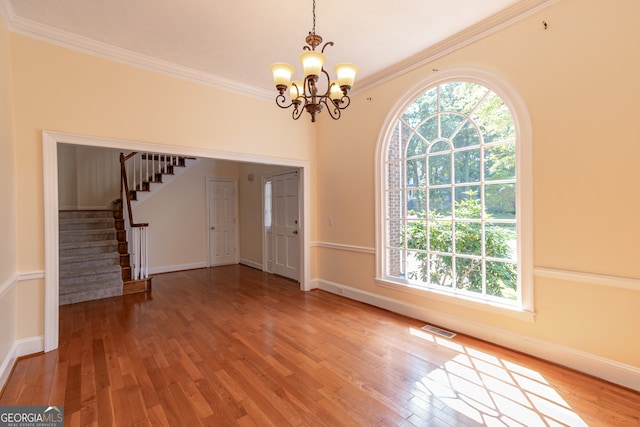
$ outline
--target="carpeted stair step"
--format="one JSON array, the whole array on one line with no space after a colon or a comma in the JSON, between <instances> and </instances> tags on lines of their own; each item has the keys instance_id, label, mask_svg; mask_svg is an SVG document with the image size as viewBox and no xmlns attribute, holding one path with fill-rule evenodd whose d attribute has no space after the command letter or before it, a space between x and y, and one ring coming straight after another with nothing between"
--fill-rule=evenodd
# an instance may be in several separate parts
<instances>
[{"instance_id":1,"label":"carpeted stair step","mask_svg":"<svg viewBox=\"0 0 640 427\"><path fill-rule=\"evenodd\" d=\"M59 219L67 219L90 218L113 218L114 215L112 210L81 210L77 211L59 211Z\"/></svg>"},{"instance_id":2,"label":"carpeted stair step","mask_svg":"<svg viewBox=\"0 0 640 427\"><path fill-rule=\"evenodd\" d=\"M103 298L118 296L122 295L122 282L117 283L110 281L95 281L86 283L76 284L72 286L60 286L59 291L59 304L63 305Z\"/></svg>"},{"instance_id":3,"label":"carpeted stair step","mask_svg":"<svg viewBox=\"0 0 640 427\"><path fill-rule=\"evenodd\" d=\"M59 231L77 230L98 229L106 229L114 227L115 220L112 218L105 218L97 217L99 218L90 217L88 218L75 218L59 219Z\"/></svg>"},{"instance_id":4,"label":"carpeted stair step","mask_svg":"<svg viewBox=\"0 0 640 427\"><path fill-rule=\"evenodd\" d=\"M60 285L59 290L60 295L64 294L67 295L76 292L85 292L96 291L103 287L110 288L119 288L121 293L122 281L120 283L108 280L103 280L101 281L92 281L79 283L72 285ZM113 294L116 295L122 295L121 294Z\"/></svg>"},{"instance_id":5,"label":"carpeted stair step","mask_svg":"<svg viewBox=\"0 0 640 427\"><path fill-rule=\"evenodd\" d=\"M93 241L73 242L61 243L59 246L59 255L61 258L81 255L91 255L100 253L111 252L118 253L118 244L117 240L106 240L102 241Z\"/></svg>"},{"instance_id":6,"label":"carpeted stair step","mask_svg":"<svg viewBox=\"0 0 640 427\"><path fill-rule=\"evenodd\" d=\"M59 259L59 271L67 270L88 269L107 266L120 265L120 257L118 253L112 251L110 252L91 254L83 254L72 256L61 256Z\"/></svg>"},{"instance_id":7,"label":"carpeted stair step","mask_svg":"<svg viewBox=\"0 0 640 427\"><path fill-rule=\"evenodd\" d=\"M59 283L60 287L84 283L92 281L101 282L114 280L112 281L122 283L121 274L121 270L119 265L111 265L109 266L105 266L92 268L69 270L61 270L59 274Z\"/></svg>"},{"instance_id":8,"label":"carpeted stair step","mask_svg":"<svg viewBox=\"0 0 640 427\"><path fill-rule=\"evenodd\" d=\"M89 241L113 240L117 240L117 234L115 228L106 229L73 230L61 231L59 233L59 242L63 243Z\"/></svg>"}]
</instances>

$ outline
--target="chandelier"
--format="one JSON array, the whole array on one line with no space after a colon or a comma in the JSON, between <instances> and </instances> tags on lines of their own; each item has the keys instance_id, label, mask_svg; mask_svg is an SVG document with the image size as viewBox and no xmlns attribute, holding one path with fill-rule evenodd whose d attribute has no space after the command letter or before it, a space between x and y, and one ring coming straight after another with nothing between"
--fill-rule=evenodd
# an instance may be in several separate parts
<instances>
[{"instance_id":1,"label":"chandelier","mask_svg":"<svg viewBox=\"0 0 640 427\"><path fill-rule=\"evenodd\" d=\"M324 68L325 60L324 50L328 46L333 46L334 42L326 42L318 52L315 48L322 44L323 38L315 33L316 21L316 1L313 0L313 29L305 39L306 44L300 57L304 72L304 81L290 81L295 69L290 64L278 62L271 65L275 85L278 92L275 103L282 109L293 107L292 117L296 121L305 109L311 116L311 121L315 123L317 114L326 106L330 116L336 120L340 118L342 110L346 109L350 103L349 92L352 87L358 69L356 65L348 63L336 64L335 69L337 78L333 81ZM290 101L288 103L285 94L288 88ZM321 75L327 80L320 84Z\"/></svg>"}]
</instances>

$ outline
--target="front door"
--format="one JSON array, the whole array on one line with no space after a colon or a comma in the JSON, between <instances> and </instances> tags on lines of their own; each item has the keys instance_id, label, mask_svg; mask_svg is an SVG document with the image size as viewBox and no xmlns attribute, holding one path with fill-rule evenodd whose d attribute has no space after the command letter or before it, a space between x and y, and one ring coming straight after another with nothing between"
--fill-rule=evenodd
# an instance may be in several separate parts
<instances>
[{"instance_id":1,"label":"front door","mask_svg":"<svg viewBox=\"0 0 640 427\"><path fill-rule=\"evenodd\" d=\"M207 182L208 218L208 240L209 266L213 266L229 264L234 264L238 262L237 247L237 223L236 216L237 198L236 181L212 179L210 177Z\"/></svg>"},{"instance_id":2,"label":"front door","mask_svg":"<svg viewBox=\"0 0 640 427\"><path fill-rule=\"evenodd\" d=\"M298 190L299 186L299 171L272 176L272 195L272 243L273 247L272 260L274 273L283 276L299 281L300 260L299 215Z\"/></svg>"}]
</instances>

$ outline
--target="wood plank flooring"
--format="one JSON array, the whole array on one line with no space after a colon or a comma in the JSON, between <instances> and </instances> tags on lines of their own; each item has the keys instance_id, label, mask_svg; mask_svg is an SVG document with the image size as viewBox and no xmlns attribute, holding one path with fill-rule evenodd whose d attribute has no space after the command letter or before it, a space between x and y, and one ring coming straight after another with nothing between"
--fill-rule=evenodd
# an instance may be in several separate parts
<instances>
[{"instance_id":1,"label":"wood plank flooring","mask_svg":"<svg viewBox=\"0 0 640 427\"><path fill-rule=\"evenodd\" d=\"M460 335L448 340L420 330L424 323L321 291L300 292L296 283L240 265L155 275L153 292L60 306L60 349L19 360L0 398L0 405L63 405L67 426L200 426L480 426L640 426L640 394L503 348Z\"/></svg>"}]
</instances>

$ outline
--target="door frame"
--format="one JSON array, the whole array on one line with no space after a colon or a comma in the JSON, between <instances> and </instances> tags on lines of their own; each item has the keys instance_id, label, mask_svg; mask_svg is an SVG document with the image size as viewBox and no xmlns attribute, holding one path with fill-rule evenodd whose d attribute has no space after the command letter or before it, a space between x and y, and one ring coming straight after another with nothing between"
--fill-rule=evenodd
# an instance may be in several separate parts
<instances>
[{"instance_id":1,"label":"door frame","mask_svg":"<svg viewBox=\"0 0 640 427\"><path fill-rule=\"evenodd\" d=\"M44 256L44 334L42 350L48 352L58 348L59 336L59 293L58 210L58 173L57 144L62 143L119 149L123 150L155 152L249 163L287 166L300 169L300 188L304 189L298 198L303 200L300 218L304 218L300 247L302 252L300 282L300 290L307 291L313 289L310 276L310 260L311 244L309 240L310 232L310 202L311 196L310 175L310 161L263 156L236 152L225 152L196 148L191 148L124 140L102 138L47 130L42 130L43 166Z\"/></svg>"},{"instance_id":2,"label":"door frame","mask_svg":"<svg viewBox=\"0 0 640 427\"><path fill-rule=\"evenodd\" d=\"M211 254L212 250L211 245L211 240L209 231L211 226L210 221L210 216L211 202L209 194L210 184L214 182L218 182L233 183L233 204L234 226L234 263L238 264L240 260L239 247L239 230L238 211L239 213L238 205L239 201L238 194L238 180L233 178L229 178L207 177L205 186L206 196L206 211L207 219L206 223L207 247L207 258L206 263L207 267L211 267Z\"/></svg>"},{"instance_id":3,"label":"door frame","mask_svg":"<svg viewBox=\"0 0 640 427\"><path fill-rule=\"evenodd\" d=\"M299 254L300 265L299 266L299 281L303 290L309 289L303 289L302 282L303 272L307 270L302 267L305 261L304 257L305 253L304 242L308 240L306 238L308 230L306 226L306 218L303 214L304 210L304 197L300 196L305 194L303 183L304 170L301 168L289 168L277 172L264 175L262 179L261 195L262 199L262 225L263 259L262 263L264 272L273 273L273 264L269 265L268 257L273 251L269 248L267 236L267 230L264 221L264 214L266 201L264 192L265 188L265 184L269 181L273 181L273 177L298 172L298 206Z\"/></svg>"}]
</instances>

